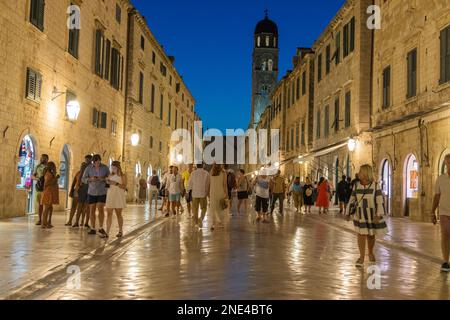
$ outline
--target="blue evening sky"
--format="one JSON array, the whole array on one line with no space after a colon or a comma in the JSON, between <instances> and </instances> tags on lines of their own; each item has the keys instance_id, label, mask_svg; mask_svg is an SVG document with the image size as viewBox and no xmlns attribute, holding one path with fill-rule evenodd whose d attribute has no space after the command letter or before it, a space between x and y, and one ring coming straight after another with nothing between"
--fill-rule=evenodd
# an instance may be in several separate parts
<instances>
[{"instance_id":1,"label":"blue evening sky","mask_svg":"<svg viewBox=\"0 0 450 320\"><path fill-rule=\"evenodd\" d=\"M176 57L175 66L196 99L196 109L203 121L205 127L222 129L247 128L251 111L251 80L253 39L254 29L258 21L264 18L264 10L269 9L269 18L278 24L280 36L280 79L287 70L292 68L292 59L297 47L308 47L312 45L343 4L345 0L230 0L226 1L210 0L131 0L146 19L152 32L165 49L166 53Z\"/></svg>"}]
</instances>

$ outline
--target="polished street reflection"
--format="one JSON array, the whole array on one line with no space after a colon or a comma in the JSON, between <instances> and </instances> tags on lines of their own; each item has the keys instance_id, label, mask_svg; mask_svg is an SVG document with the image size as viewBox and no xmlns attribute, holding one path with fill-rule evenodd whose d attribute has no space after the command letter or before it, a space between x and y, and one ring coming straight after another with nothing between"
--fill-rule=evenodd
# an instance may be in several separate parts
<instances>
[{"instance_id":1,"label":"polished street reflection","mask_svg":"<svg viewBox=\"0 0 450 320\"><path fill-rule=\"evenodd\" d=\"M439 272L439 265L431 258L397 247L378 245L376 251L378 262L375 268L368 265L362 270L355 268L354 263L358 257L358 253L354 235L351 231L329 224L327 220L339 220L332 217L321 218L316 215L306 216L289 212L283 217L276 215L270 225L254 224L254 215L230 216L225 228L212 232L206 227L201 232L196 229L186 215L176 219L170 219L150 231L140 234L130 246L118 249L110 259L95 262L81 273L81 289L69 289L64 285L33 298L62 299L365 299L450 299L448 276ZM374 278L374 271L380 271L380 278ZM402 236L397 229L393 233L397 237ZM433 246L440 246L436 241Z\"/></svg>"}]
</instances>

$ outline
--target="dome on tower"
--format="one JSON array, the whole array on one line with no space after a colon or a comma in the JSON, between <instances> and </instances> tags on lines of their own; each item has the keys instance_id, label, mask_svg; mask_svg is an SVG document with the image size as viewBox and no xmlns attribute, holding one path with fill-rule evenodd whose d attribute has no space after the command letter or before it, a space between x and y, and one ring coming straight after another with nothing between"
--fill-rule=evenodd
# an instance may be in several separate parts
<instances>
[{"instance_id":1,"label":"dome on tower","mask_svg":"<svg viewBox=\"0 0 450 320\"><path fill-rule=\"evenodd\" d=\"M279 36L278 35L278 29L277 24L269 19L268 16L267 11L266 14L265 19L261 20L256 26L255 30L255 34L271 34Z\"/></svg>"}]
</instances>

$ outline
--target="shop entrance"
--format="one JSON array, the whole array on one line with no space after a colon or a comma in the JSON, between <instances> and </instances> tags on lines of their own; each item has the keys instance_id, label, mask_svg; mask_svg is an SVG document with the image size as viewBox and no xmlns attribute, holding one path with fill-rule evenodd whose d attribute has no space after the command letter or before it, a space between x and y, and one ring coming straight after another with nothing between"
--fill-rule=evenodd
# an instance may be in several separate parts
<instances>
[{"instance_id":1,"label":"shop entrance","mask_svg":"<svg viewBox=\"0 0 450 320\"><path fill-rule=\"evenodd\" d=\"M59 172L60 178L58 182L59 184L59 189L64 191L65 193L65 208L68 208L69 204L69 193L70 165L70 148L68 145L64 145L60 155L60 163Z\"/></svg>"},{"instance_id":2,"label":"shop entrance","mask_svg":"<svg viewBox=\"0 0 450 320\"><path fill-rule=\"evenodd\" d=\"M381 168L381 175L380 179L381 183L381 187L383 195L386 214L390 215L391 216L392 215L391 211L392 187L392 168L390 163L388 159L384 159L382 163Z\"/></svg>"},{"instance_id":3,"label":"shop entrance","mask_svg":"<svg viewBox=\"0 0 450 320\"><path fill-rule=\"evenodd\" d=\"M18 153L18 163L17 165L19 177L16 187L18 190L22 190L27 192L27 198L26 213L30 214L34 212L34 186L32 178L33 173L36 159L36 152L35 145L31 136L26 135L21 142L20 147Z\"/></svg>"},{"instance_id":4,"label":"shop entrance","mask_svg":"<svg viewBox=\"0 0 450 320\"><path fill-rule=\"evenodd\" d=\"M439 163L439 168L438 166L439 171L438 174L439 176L444 174L448 171L447 170L445 163L445 156L449 154L450 154L450 150L448 149L442 153Z\"/></svg>"},{"instance_id":5,"label":"shop entrance","mask_svg":"<svg viewBox=\"0 0 450 320\"><path fill-rule=\"evenodd\" d=\"M419 188L419 165L417 159L415 155L412 154L407 157L405 164L405 168L404 173L405 174L404 181L405 186L404 187L405 193L404 191L405 197L405 210L404 215L408 217L410 216L412 202L416 202L418 198Z\"/></svg>"}]
</instances>

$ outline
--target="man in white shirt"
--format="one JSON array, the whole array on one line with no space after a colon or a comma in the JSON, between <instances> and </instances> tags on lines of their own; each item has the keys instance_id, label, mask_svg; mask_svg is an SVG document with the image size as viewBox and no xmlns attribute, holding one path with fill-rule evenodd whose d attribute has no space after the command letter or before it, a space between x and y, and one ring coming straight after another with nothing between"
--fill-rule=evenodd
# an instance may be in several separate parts
<instances>
[{"instance_id":1,"label":"man in white shirt","mask_svg":"<svg viewBox=\"0 0 450 320\"><path fill-rule=\"evenodd\" d=\"M435 197L433 203L432 211L433 219L433 223L436 224L438 216L436 214L438 208L439 208L439 212L441 228L441 242L442 252L444 260L441 270L444 272L450 272L449 258L450 252L450 153L445 158L445 163L447 168L447 172L438 178L436 184L436 188Z\"/></svg>"},{"instance_id":2,"label":"man in white shirt","mask_svg":"<svg viewBox=\"0 0 450 320\"><path fill-rule=\"evenodd\" d=\"M203 169L203 164L198 164L197 169L191 173L188 183L189 188L192 192L193 206L194 224L200 229L202 227L203 223L207 210L207 197L210 191L210 177L208 172ZM200 221L199 220L199 207L201 207L202 213Z\"/></svg>"}]
</instances>

